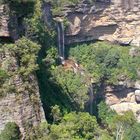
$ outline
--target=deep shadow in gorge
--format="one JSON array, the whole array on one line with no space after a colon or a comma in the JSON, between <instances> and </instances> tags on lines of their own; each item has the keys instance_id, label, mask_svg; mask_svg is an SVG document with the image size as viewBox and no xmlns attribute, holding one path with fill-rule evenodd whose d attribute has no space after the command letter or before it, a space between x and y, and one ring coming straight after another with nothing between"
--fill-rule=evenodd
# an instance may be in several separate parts
<instances>
[{"instance_id":1,"label":"deep shadow in gorge","mask_svg":"<svg viewBox=\"0 0 140 140\"><path fill-rule=\"evenodd\" d=\"M52 80L50 80L50 77L52 77L52 75L49 70L48 72L46 65L41 61L45 58L46 54L46 49L42 48L39 54L38 62L40 70L37 71L37 74L41 99L45 113L47 120L51 120L51 116L49 115L51 111L51 106L55 106L53 105L57 104L61 107L60 108L68 110L77 110L75 109L77 105L77 104L73 102L71 102L70 98L64 92L62 87L56 83L54 79ZM97 2L96 5L97 9L98 7L102 7L100 8L103 9L96 12L103 12L110 4L110 2L106 4L106 3ZM69 55L69 51L70 47L74 47L74 45L72 44L64 47L66 48L65 55L67 59ZM89 43L89 44L97 41L95 40L87 42L86 43L86 44ZM97 113L97 107L95 107L94 115L95 114ZM116 28L117 27L113 26L114 27L113 33ZM77 44L82 44L86 42L81 42L83 43L79 43ZM97 103L96 102L94 106L96 106ZM54 43L56 41L55 39ZM55 46L57 46L56 44Z\"/></svg>"},{"instance_id":2,"label":"deep shadow in gorge","mask_svg":"<svg viewBox=\"0 0 140 140\"><path fill-rule=\"evenodd\" d=\"M37 71L37 75L39 87L39 89L41 100L45 114L45 116L48 122L52 122L53 120L52 121L51 111L51 107L55 105L59 105L62 112L63 113L65 112L76 111L79 107L77 103L73 101L73 102L71 101L69 96L66 94L64 92L60 84L59 86L54 80L50 80L52 76L52 75L45 65L42 61L46 56L45 50L44 49L46 48L42 48L39 53L38 58L39 70Z\"/></svg>"}]
</instances>

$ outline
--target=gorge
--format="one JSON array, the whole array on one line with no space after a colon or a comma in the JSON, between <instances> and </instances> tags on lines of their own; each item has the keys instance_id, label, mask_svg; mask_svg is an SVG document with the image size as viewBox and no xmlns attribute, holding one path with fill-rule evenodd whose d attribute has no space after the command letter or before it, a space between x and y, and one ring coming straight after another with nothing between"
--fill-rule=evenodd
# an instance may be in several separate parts
<instances>
[{"instance_id":1,"label":"gorge","mask_svg":"<svg viewBox=\"0 0 140 140\"><path fill-rule=\"evenodd\" d=\"M58 39L58 49L59 57L64 60L65 60L65 44L64 39L65 41L64 34L64 27L63 22L58 22L57 25Z\"/></svg>"},{"instance_id":2,"label":"gorge","mask_svg":"<svg viewBox=\"0 0 140 140\"><path fill-rule=\"evenodd\" d=\"M92 139L99 140L139 140L140 128L139 124L140 120L140 31L140 0L83 0L71 1L37 0L34 1L30 0L25 1L21 0L4 1L0 2L0 133L0 139L5 140L10 140L5 136L10 135L7 131L6 127L9 122L15 123L19 127L20 135L20 139L25 140L61 140L65 139L72 140L88 140ZM121 128L125 132L118 132Z\"/></svg>"},{"instance_id":3,"label":"gorge","mask_svg":"<svg viewBox=\"0 0 140 140\"><path fill-rule=\"evenodd\" d=\"M134 1L136 0L130 1L123 1L119 0L121 1L115 1L107 2L109 1L99 2L95 3L94 6L89 4L88 2L81 3L75 6L76 7L71 6L65 7L64 10L64 14L67 18L67 24L65 39L65 44L77 43L98 40L104 40L123 45L134 45L139 47L140 38L138 37L140 36L138 30L140 26L139 20L140 18L140 5L139 1ZM140 106L137 102L137 97L136 93L139 92L139 87L132 86L136 89L127 93L128 95L125 95L126 90L124 90L122 85L122 89L118 89L118 93L121 90L125 92L119 93L121 94L122 98L116 99L110 94L105 95L107 105L108 104L112 106L110 107L114 109L118 112L122 112L130 109L135 110L135 115L136 113L139 119L139 116ZM129 93L132 99L127 99L130 101L122 101L126 99L123 98L128 98ZM58 19L62 21L64 17L57 17ZM124 82L121 84L125 86ZM113 93L113 89L112 90L110 89ZM131 84L131 82L127 84ZM117 89L115 89L115 93ZM115 102L112 100L116 100ZM118 100L118 104L116 101ZM138 83L139 81L135 82ZM140 84L135 84L138 85ZM114 92L113 94L114 97ZM124 93L124 97L123 96Z\"/></svg>"}]
</instances>

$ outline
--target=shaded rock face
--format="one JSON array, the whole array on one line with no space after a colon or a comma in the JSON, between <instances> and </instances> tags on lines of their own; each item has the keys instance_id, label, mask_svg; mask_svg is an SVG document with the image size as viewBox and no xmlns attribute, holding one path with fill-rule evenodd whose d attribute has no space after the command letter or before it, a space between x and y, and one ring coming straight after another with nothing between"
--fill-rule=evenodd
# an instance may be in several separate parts
<instances>
[{"instance_id":1,"label":"shaded rock face","mask_svg":"<svg viewBox=\"0 0 140 140\"><path fill-rule=\"evenodd\" d=\"M96 40L105 40L122 44L127 45L131 44L132 45L140 46L140 31L139 33L140 27L140 1L138 0L113 0L109 2L107 1L101 2L101 1L91 5L87 4L80 4L73 8L73 7L66 8L65 13L65 14L68 19L69 24L67 29L66 32L66 43L68 44L76 42L82 42Z\"/></svg>"},{"instance_id":2,"label":"shaded rock face","mask_svg":"<svg viewBox=\"0 0 140 140\"><path fill-rule=\"evenodd\" d=\"M0 8L0 36L8 37L10 33L9 32L8 25L9 15L4 12L9 10L8 9L6 5L1 5Z\"/></svg>"},{"instance_id":3,"label":"shaded rock face","mask_svg":"<svg viewBox=\"0 0 140 140\"><path fill-rule=\"evenodd\" d=\"M52 18L51 5L50 3L44 3L42 7L42 16L43 20L47 26L47 27L52 28Z\"/></svg>"},{"instance_id":4,"label":"shaded rock face","mask_svg":"<svg viewBox=\"0 0 140 140\"><path fill-rule=\"evenodd\" d=\"M9 5L0 5L0 38L10 38L15 40L18 39L17 27L18 25L17 26L18 22L17 24L17 18L14 14L13 16L12 14L8 6Z\"/></svg>"},{"instance_id":5,"label":"shaded rock face","mask_svg":"<svg viewBox=\"0 0 140 140\"><path fill-rule=\"evenodd\" d=\"M114 110L118 113L120 114L126 111L130 111L129 110L133 111L138 121L140 122L140 81L137 81L135 84L134 88L129 88L122 86L107 86L105 92L105 100L108 105Z\"/></svg>"},{"instance_id":6,"label":"shaded rock face","mask_svg":"<svg viewBox=\"0 0 140 140\"><path fill-rule=\"evenodd\" d=\"M29 133L30 127L38 125L41 122L45 120L45 116L44 113L40 99L38 85L35 75L31 75L28 77L28 81L23 81L22 77L18 74L12 74L8 80L4 83L2 87L0 87L0 131L4 129L5 124L8 122L15 122L19 127L24 139L25 135ZM10 73L16 72L19 66L18 67L17 59L14 55L5 48L3 51L0 51L0 63L1 69L2 69L9 72ZM7 87L11 89L7 89L7 88Z\"/></svg>"}]
</instances>

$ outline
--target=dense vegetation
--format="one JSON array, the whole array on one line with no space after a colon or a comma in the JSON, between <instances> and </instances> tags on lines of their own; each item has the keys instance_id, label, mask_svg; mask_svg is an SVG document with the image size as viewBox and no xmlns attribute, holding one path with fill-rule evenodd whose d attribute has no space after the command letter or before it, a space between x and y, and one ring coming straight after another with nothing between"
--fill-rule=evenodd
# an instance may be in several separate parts
<instances>
[{"instance_id":1,"label":"dense vegetation","mask_svg":"<svg viewBox=\"0 0 140 140\"><path fill-rule=\"evenodd\" d=\"M95 82L100 82L104 80L105 81L110 84L116 84L123 79L125 82L125 80L134 81L138 78L137 73L138 68L139 70L140 64L140 60L139 62L140 56L140 55L135 56L130 56L129 52L130 48L131 47L124 47L117 45L113 45L108 43L102 42L97 42L97 43L86 45L88 44L77 45L77 46L70 49L70 56L75 59L87 69L91 74L94 79ZM139 52L138 48L137 51L138 52ZM122 74L123 72L123 76Z\"/></svg>"},{"instance_id":2,"label":"dense vegetation","mask_svg":"<svg viewBox=\"0 0 140 140\"><path fill-rule=\"evenodd\" d=\"M105 84L118 85L120 81L131 82L138 80L137 71L140 67L140 59L139 50L137 50L138 54L135 56L129 54L130 47L123 47L118 45L114 45L104 42L99 42L87 44L68 46L68 58L73 60L75 62L79 63L84 70L84 76L79 73L75 73L70 69L69 71L60 65L57 52L56 37L55 29L47 27L42 19L41 7L44 1L42 0L17 0L7 1L5 0L0 2L4 2L9 3L12 8L14 14L22 17L22 24L26 24L26 27L22 33L20 33L20 38L14 43L2 43L0 46L0 51L3 55L6 52L10 52L10 58L5 63L5 67L0 69L0 86L1 98L8 93L14 92L18 94L22 94L19 90L14 88L17 87L9 82L13 76L18 75L22 78L25 83L21 90L28 89L32 95L35 89L31 89L29 77L32 73L37 75L41 99L47 120L38 126L29 128L25 140L98 140L139 140L140 136L140 124L136 121L135 117L131 111L126 112L122 115L118 115L115 111L113 111L107 106L102 98L100 98L95 105L95 110L94 115L90 115L85 109L85 107L88 102L89 98L88 94L90 82L89 78L92 78L95 85L94 90L94 96L97 97L101 87L100 88L101 83ZM21 138L18 126L14 123L8 122L0 136L4 140L17 140ZM52 3L54 12L58 12L67 3L75 4L80 0L71 0L69 1L65 0L57 1L53 0ZM9 69L15 64L10 63L16 61L18 68ZM27 9L24 8L28 5Z\"/></svg>"},{"instance_id":3,"label":"dense vegetation","mask_svg":"<svg viewBox=\"0 0 140 140\"><path fill-rule=\"evenodd\" d=\"M64 9L63 11L64 6L72 5L76 5L82 1L80 0L45 0L43 1L50 2L52 6L52 13L54 16L57 15L63 15L64 13ZM87 0L87 3L92 4L96 1L94 0Z\"/></svg>"},{"instance_id":4,"label":"dense vegetation","mask_svg":"<svg viewBox=\"0 0 140 140\"><path fill-rule=\"evenodd\" d=\"M13 122L9 122L5 125L5 129L1 132L0 137L1 140L19 140L21 137L20 130L19 132L19 127Z\"/></svg>"}]
</instances>

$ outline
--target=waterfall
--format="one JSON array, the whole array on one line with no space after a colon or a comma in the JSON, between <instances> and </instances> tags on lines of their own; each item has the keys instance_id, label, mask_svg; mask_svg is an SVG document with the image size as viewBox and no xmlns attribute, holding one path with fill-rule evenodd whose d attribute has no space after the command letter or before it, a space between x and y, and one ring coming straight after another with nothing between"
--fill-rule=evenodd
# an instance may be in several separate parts
<instances>
[{"instance_id":1,"label":"waterfall","mask_svg":"<svg viewBox=\"0 0 140 140\"><path fill-rule=\"evenodd\" d=\"M61 36L60 38L61 35L59 23L57 25L57 30L58 42L58 53L60 57L61 55Z\"/></svg>"},{"instance_id":2,"label":"waterfall","mask_svg":"<svg viewBox=\"0 0 140 140\"><path fill-rule=\"evenodd\" d=\"M92 116L93 114L93 101L94 97L93 88L92 82L91 85L89 87L89 112Z\"/></svg>"},{"instance_id":3,"label":"waterfall","mask_svg":"<svg viewBox=\"0 0 140 140\"><path fill-rule=\"evenodd\" d=\"M63 22L57 22L57 32L58 36L57 34L58 38L58 53L61 60L61 62L65 60L65 44L64 39L65 41L64 34L64 27Z\"/></svg>"}]
</instances>

